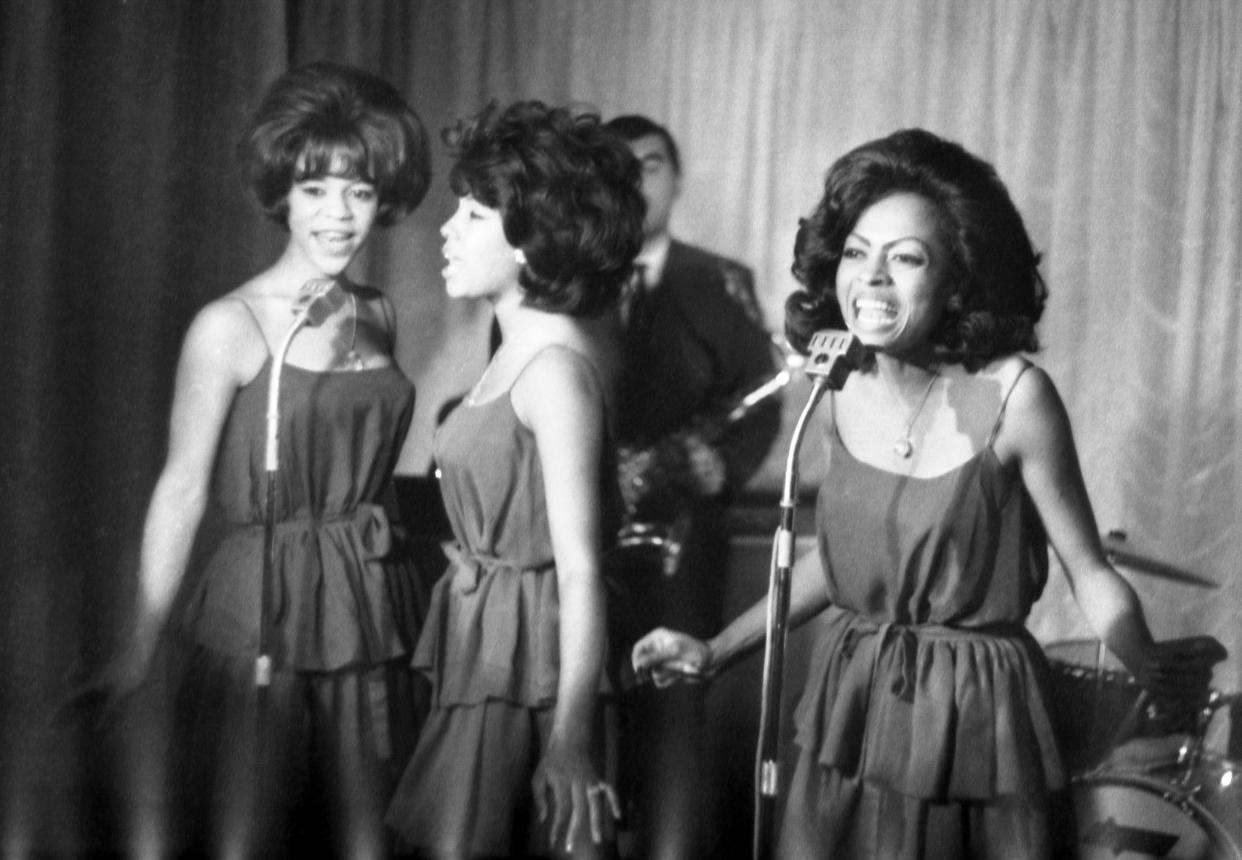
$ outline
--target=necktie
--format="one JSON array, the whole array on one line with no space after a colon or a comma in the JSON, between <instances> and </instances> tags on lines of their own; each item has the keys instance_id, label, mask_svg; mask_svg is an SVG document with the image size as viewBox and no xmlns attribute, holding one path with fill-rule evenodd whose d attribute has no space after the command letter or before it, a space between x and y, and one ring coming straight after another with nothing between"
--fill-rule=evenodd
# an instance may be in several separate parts
<instances>
[{"instance_id":1,"label":"necktie","mask_svg":"<svg viewBox=\"0 0 1242 860\"><path fill-rule=\"evenodd\" d=\"M646 282L646 266L641 263L635 263L633 274L623 289L621 303L621 317L624 328L628 331L641 327L645 324L645 311L648 298Z\"/></svg>"}]
</instances>

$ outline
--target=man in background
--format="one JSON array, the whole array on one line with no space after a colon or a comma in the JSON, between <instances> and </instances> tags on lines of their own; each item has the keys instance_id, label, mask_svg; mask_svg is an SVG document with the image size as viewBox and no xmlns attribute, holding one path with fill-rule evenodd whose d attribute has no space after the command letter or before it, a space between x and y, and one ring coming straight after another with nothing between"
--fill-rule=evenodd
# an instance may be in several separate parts
<instances>
[{"instance_id":1,"label":"man in background","mask_svg":"<svg viewBox=\"0 0 1242 860\"><path fill-rule=\"evenodd\" d=\"M621 301L624 359L617 418L621 481L628 516L617 555L625 624L639 634L659 625L706 637L720 629L728 542L724 519L727 504L760 466L780 429L780 400L770 395L749 408L737 409L745 396L772 380L780 369L755 299L752 272L740 263L674 239L668 227L680 191L681 163L677 145L667 129L644 116L624 115L606 124L629 145L642 166L647 212L643 247L636 261L636 277ZM704 687L680 685L668 691L642 687L631 692L625 745L628 774L642 857L696 859L710 851L704 828L710 779L703 762Z\"/></svg>"}]
</instances>

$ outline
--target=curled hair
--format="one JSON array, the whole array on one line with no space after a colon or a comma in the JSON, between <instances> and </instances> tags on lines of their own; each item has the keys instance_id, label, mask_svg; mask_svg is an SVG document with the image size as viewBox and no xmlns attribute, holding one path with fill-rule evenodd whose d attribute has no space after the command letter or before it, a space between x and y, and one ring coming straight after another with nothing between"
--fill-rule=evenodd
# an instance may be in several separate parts
<instances>
[{"instance_id":1,"label":"curled hair","mask_svg":"<svg viewBox=\"0 0 1242 860\"><path fill-rule=\"evenodd\" d=\"M430 155L426 131L418 117L390 83L356 68L320 61L291 70L271 85L238 148L238 156L246 172L250 189L266 216L287 227L288 193L295 182L331 175L374 183L378 201L376 224L384 228L400 220L422 201L430 181Z\"/></svg>"},{"instance_id":2,"label":"curled hair","mask_svg":"<svg viewBox=\"0 0 1242 860\"><path fill-rule=\"evenodd\" d=\"M640 192L640 166L625 143L601 126L598 116L573 112L536 101L521 101L501 110L494 102L468 121L463 119L443 133L455 159L449 182L456 195L470 197L499 211L506 241L523 251L526 261L519 276L526 304L543 310L581 316L595 315L616 300L641 246L645 203Z\"/></svg>"},{"instance_id":3,"label":"curled hair","mask_svg":"<svg viewBox=\"0 0 1242 860\"><path fill-rule=\"evenodd\" d=\"M1047 289L1038 270L1039 259L1020 215L993 167L957 144L920 129L903 130L858 147L837 160L827 173L823 196L811 215L801 221L795 244L792 271L803 287L786 301L786 334L792 346L803 351L811 334L820 327L845 327L835 293L837 272L846 238L866 209L892 194L907 192L927 198L938 210L940 227L950 254L947 278L952 279L952 293L930 339L942 360L977 368L998 356L1040 348L1035 330L1046 303Z\"/></svg>"}]
</instances>

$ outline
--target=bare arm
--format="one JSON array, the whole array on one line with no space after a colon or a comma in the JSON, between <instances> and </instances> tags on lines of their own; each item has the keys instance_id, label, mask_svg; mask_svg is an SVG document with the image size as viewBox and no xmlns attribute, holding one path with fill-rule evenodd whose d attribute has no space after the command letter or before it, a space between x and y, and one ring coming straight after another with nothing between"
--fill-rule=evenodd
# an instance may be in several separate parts
<instances>
[{"instance_id":1,"label":"bare arm","mask_svg":"<svg viewBox=\"0 0 1242 860\"><path fill-rule=\"evenodd\" d=\"M568 846L588 815L595 841L602 839L603 795L597 794L600 783L589 757L595 706L603 669L605 642L605 595L600 560L602 541L600 468L604 438L604 400L597 381L588 368L564 350L548 350L534 359L515 383L512 394L517 417L534 432L543 473L560 608L559 623L560 669L557 698L548 748L535 776L536 801L544 815L551 809L551 838L555 844L563 824ZM614 815L619 813L618 802L608 789Z\"/></svg>"},{"instance_id":2,"label":"bare arm","mask_svg":"<svg viewBox=\"0 0 1242 860\"><path fill-rule=\"evenodd\" d=\"M128 652L123 658L116 679L122 688L136 684L146 672L159 635L184 574L193 542L205 508L213 464L222 428L240 380L238 369L243 356L254 357L254 324L237 316L247 312L231 302L216 302L201 311L188 329L178 364L171 415L168 455L154 490L145 521L140 559L138 607Z\"/></svg>"},{"instance_id":3,"label":"bare arm","mask_svg":"<svg viewBox=\"0 0 1242 860\"><path fill-rule=\"evenodd\" d=\"M1131 585L1110 565L1103 551L1094 515L1087 495L1066 410L1052 382L1042 370L1033 367L1020 378L1010 398L1004 430L997 441L998 456L1016 458L1024 484L1041 517L1053 547L1059 557L1076 600L1093 631L1140 681L1158 694L1176 696L1187 690L1207 688L1211 664L1224 656L1220 646L1182 640L1154 644L1139 600Z\"/></svg>"},{"instance_id":4,"label":"bare arm","mask_svg":"<svg viewBox=\"0 0 1242 860\"><path fill-rule=\"evenodd\" d=\"M680 679L710 678L764 644L767 622L767 598L763 597L738 616L716 636L705 642L676 631L659 628L644 636L633 648L632 659L636 671L640 677L650 676L658 686L666 686ZM811 619L829 605L818 552L812 550L799 558L791 570L789 625L791 630Z\"/></svg>"}]
</instances>

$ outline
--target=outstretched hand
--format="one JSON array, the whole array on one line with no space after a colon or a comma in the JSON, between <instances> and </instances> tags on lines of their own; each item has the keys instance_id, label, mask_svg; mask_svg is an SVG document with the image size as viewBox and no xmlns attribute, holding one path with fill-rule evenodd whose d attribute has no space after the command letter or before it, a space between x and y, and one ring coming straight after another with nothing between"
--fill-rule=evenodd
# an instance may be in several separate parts
<instances>
[{"instance_id":1,"label":"outstretched hand","mask_svg":"<svg viewBox=\"0 0 1242 860\"><path fill-rule=\"evenodd\" d=\"M657 628L644 636L634 646L632 652L632 664L640 683L650 680L660 689L679 681L695 682L708 680L711 670L711 650L707 643L686 634L664 628Z\"/></svg>"},{"instance_id":2,"label":"outstretched hand","mask_svg":"<svg viewBox=\"0 0 1242 860\"><path fill-rule=\"evenodd\" d=\"M1146 651L1137 678L1140 685L1156 697L1182 701L1206 697L1209 692L1213 666L1227 657L1227 651L1219 641L1209 636L1195 636L1154 642Z\"/></svg>"},{"instance_id":3,"label":"outstretched hand","mask_svg":"<svg viewBox=\"0 0 1242 860\"><path fill-rule=\"evenodd\" d=\"M610 814L615 819L622 815L618 795L611 785L598 777L584 750L563 748L553 742L538 765L531 782L539 822L548 824L549 843L554 846L563 843L567 853L574 851L574 840L585 823L589 824L591 838L596 843L602 842L606 834L606 816Z\"/></svg>"},{"instance_id":4,"label":"outstretched hand","mask_svg":"<svg viewBox=\"0 0 1242 860\"><path fill-rule=\"evenodd\" d=\"M57 720L68 719L70 715L84 712L90 715L95 729L104 728L116 716L123 706L142 686L150 674L155 645L135 640L119 655L90 677L73 687L57 709Z\"/></svg>"}]
</instances>

